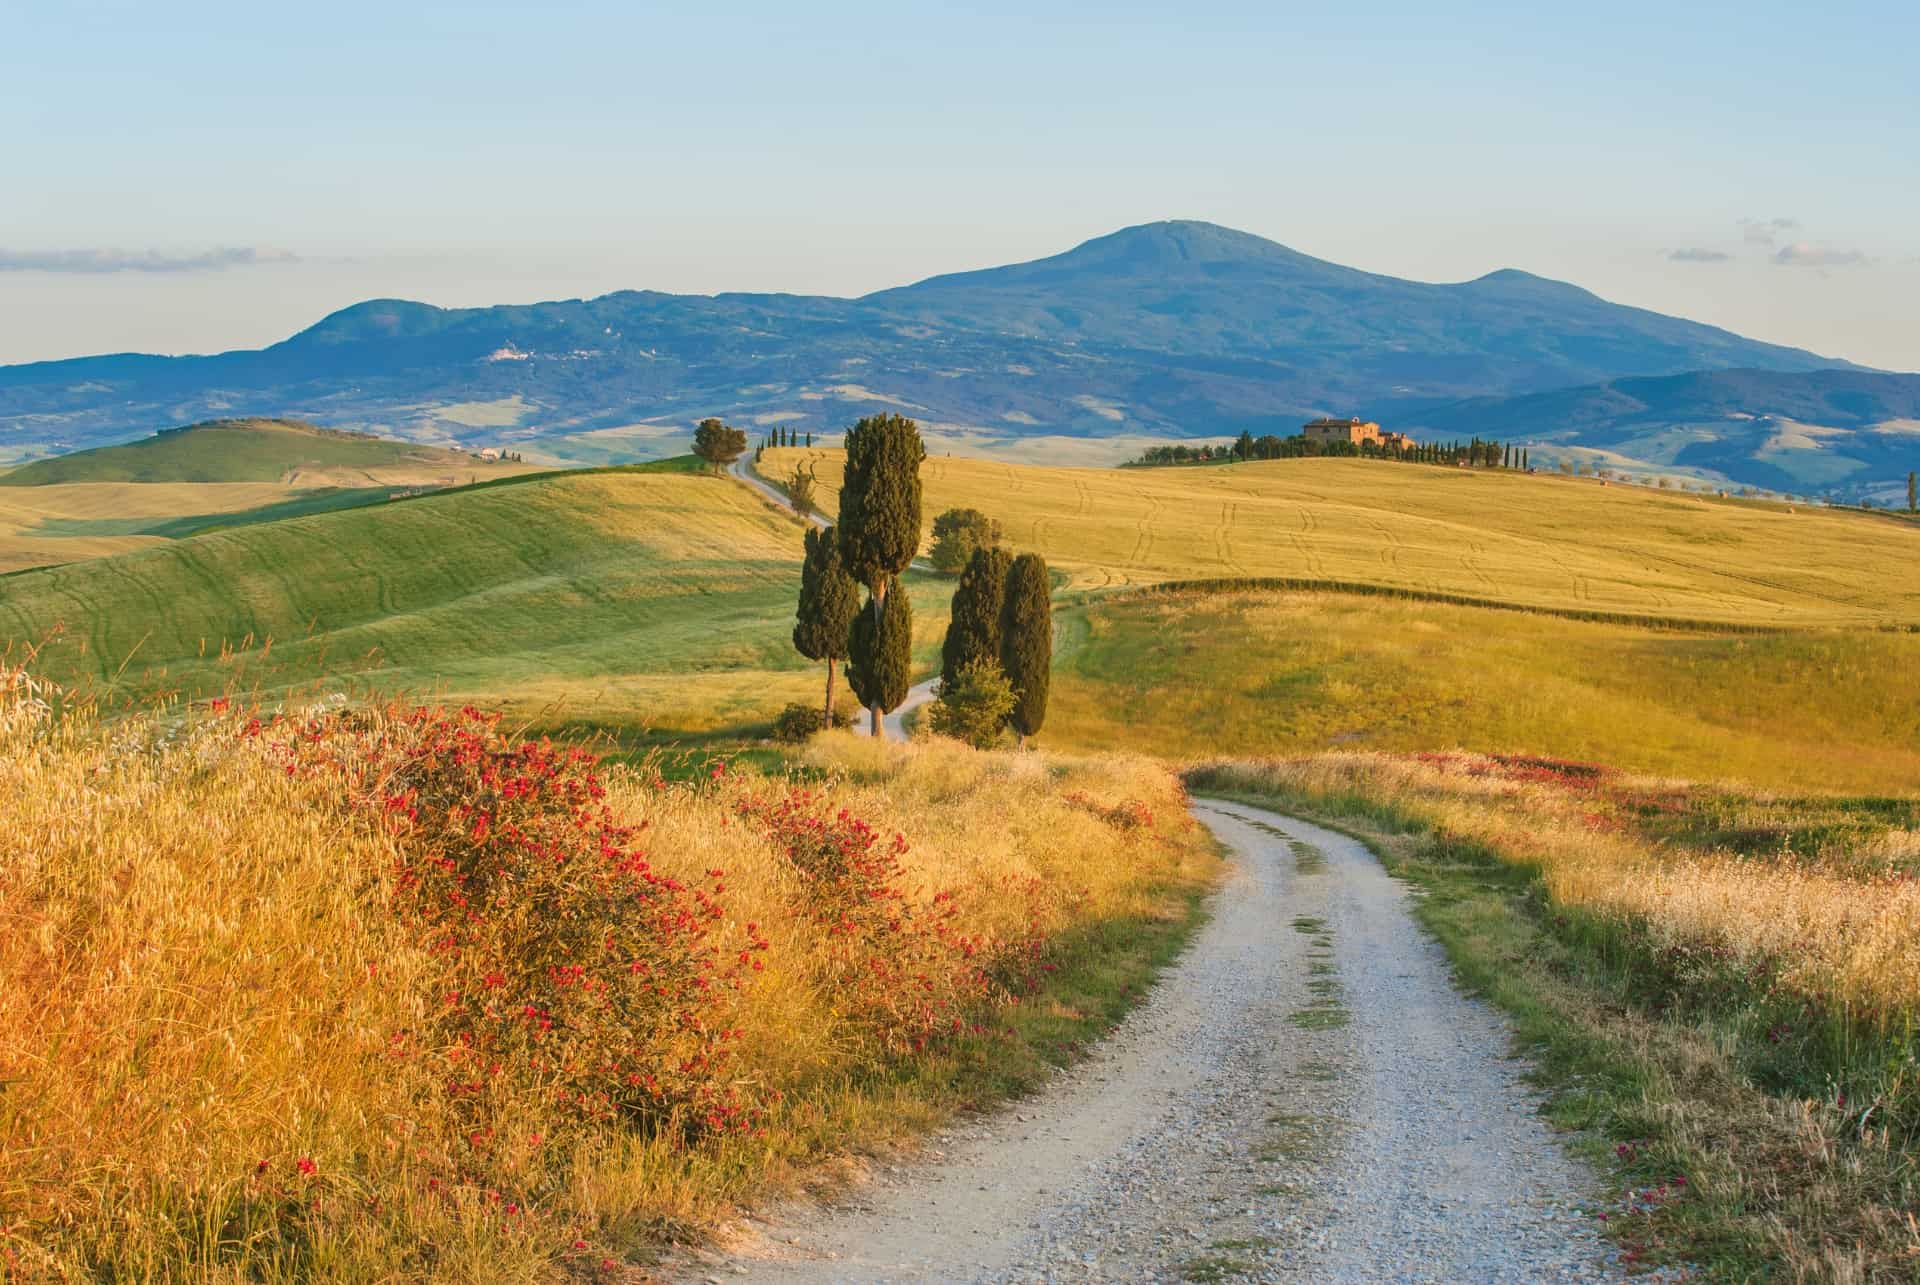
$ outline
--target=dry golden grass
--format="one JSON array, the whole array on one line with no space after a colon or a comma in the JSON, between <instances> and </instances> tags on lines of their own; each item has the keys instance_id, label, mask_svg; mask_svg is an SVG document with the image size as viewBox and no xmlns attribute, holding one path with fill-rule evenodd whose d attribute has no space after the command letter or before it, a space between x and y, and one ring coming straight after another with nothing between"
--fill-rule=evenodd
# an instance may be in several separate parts
<instances>
[{"instance_id":1,"label":"dry golden grass","mask_svg":"<svg viewBox=\"0 0 1920 1285\"><path fill-rule=\"evenodd\" d=\"M1526 770L1512 771L1481 755L1449 754L1415 758L1358 753L1333 753L1298 759L1251 760L1203 767L1208 781L1255 792L1311 798L1364 797L1372 808L1416 814L1429 826L1537 867L1554 902L1645 924L1657 949L1713 946L1737 968L1762 971L1798 994L1885 1031L1906 1034L1920 1018L1920 881L1899 869L1871 876L1832 868L1812 856L1750 857L1658 847L1617 820L1614 799L1663 799L1686 783L1647 777L1610 777L1611 799L1528 783Z\"/></svg>"},{"instance_id":2,"label":"dry golden grass","mask_svg":"<svg viewBox=\"0 0 1920 1285\"><path fill-rule=\"evenodd\" d=\"M1283 460L1222 467L1112 470L1045 468L935 455L923 465L926 521L949 507L975 507L1004 523L1011 544L1041 553L1084 588L1197 579L1266 577L1358 584L1548 609L1774 626L1920 623L1920 530L1879 517L1696 497L1576 479L1342 459ZM816 470L824 508L831 513L841 477L840 451L769 450L759 468L768 477L784 476L804 457Z\"/></svg>"},{"instance_id":3,"label":"dry golden grass","mask_svg":"<svg viewBox=\"0 0 1920 1285\"><path fill-rule=\"evenodd\" d=\"M167 542L163 537L151 535L50 535L38 532L48 522L162 518L237 512L281 501L297 493L295 488L277 483L71 483L32 487L0 488L0 574L32 567L112 555Z\"/></svg>"},{"instance_id":4,"label":"dry golden grass","mask_svg":"<svg viewBox=\"0 0 1920 1285\"><path fill-rule=\"evenodd\" d=\"M432 1059L391 1057L393 1035L418 1029L443 999L421 990L431 962L387 907L398 840L340 798L330 777L290 773L227 720L167 727L137 716L105 726L41 711L15 675L0 686L0 1014L0 1275L150 1279L554 1279L638 1252L770 1190L830 1151L882 1145L980 1095L1013 1090L1039 1077L1049 1031L1083 1039L1106 1023L1182 929L1215 858L1185 815L1179 782L1148 761L980 755L943 742L900 747L829 737L808 751L810 808L858 814L884 834L905 833L908 897L925 908L937 889L952 893L959 928L984 940L1024 941L1038 927L1062 969L1037 999L979 1015L1012 1034L964 1038L918 1057L881 1057L844 1012L838 949L797 901L794 869L742 810L800 787L739 772L681 787L615 768L606 779L614 812L644 830L655 869L696 884L723 866L728 890L718 940L738 944L751 921L769 941L765 969L722 998L717 1020L740 1027L734 1072L757 1093L780 1092L762 1133L688 1145L607 1126L581 1138L542 1100L498 1104L494 1190L481 1190L442 1158L465 1153ZM1153 809L1157 825L1116 827L1104 810L1133 801Z\"/></svg>"}]
</instances>

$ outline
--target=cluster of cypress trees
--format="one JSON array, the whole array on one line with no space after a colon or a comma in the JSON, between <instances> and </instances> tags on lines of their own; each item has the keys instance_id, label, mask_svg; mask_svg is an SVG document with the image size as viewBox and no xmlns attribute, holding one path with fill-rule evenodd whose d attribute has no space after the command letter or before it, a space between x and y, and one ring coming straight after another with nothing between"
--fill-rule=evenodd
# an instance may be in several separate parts
<instances>
[{"instance_id":1,"label":"cluster of cypress trees","mask_svg":"<svg viewBox=\"0 0 1920 1285\"><path fill-rule=\"evenodd\" d=\"M1043 558L1031 553L1013 557L1005 548L989 547L975 550L956 587L942 657L942 689L951 690L969 665L990 661L1004 672L1017 698L1008 721L1022 745L1044 722L1049 691L1052 642L1049 574Z\"/></svg>"},{"instance_id":2,"label":"cluster of cypress trees","mask_svg":"<svg viewBox=\"0 0 1920 1285\"><path fill-rule=\"evenodd\" d=\"M804 656L828 661L827 719L830 726L834 660L845 658L848 683L870 714L872 734L880 736L883 715L902 704L911 682L911 605L897 578L911 563L920 542L922 493L919 468L926 455L916 422L890 414L863 418L848 432L838 525L809 535L793 643ZM863 584L869 591L868 604L860 607L857 588Z\"/></svg>"},{"instance_id":3,"label":"cluster of cypress trees","mask_svg":"<svg viewBox=\"0 0 1920 1285\"><path fill-rule=\"evenodd\" d=\"M778 447L791 447L803 445L808 448L812 447L812 434L809 430L803 434L791 429L776 426L768 432L756 449L756 457L766 449Z\"/></svg>"}]
</instances>

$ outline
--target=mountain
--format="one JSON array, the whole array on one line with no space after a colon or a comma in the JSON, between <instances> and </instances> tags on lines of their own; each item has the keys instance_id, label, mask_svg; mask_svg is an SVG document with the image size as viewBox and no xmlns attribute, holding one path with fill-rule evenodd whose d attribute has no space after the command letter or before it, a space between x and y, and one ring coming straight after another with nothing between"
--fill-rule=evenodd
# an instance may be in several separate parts
<instances>
[{"instance_id":1,"label":"mountain","mask_svg":"<svg viewBox=\"0 0 1920 1285\"><path fill-rule=\"evenodd\" d=\"M1469 399L1415 413L1405 425L1417 436L1486 438L1579 447L1786 492L1875 496L1903 501L1907 471L1920 468L1920 375L1833 369L1799 373L1737 369L1631 379L1515 397Z\"/></svg>"},{"instance_id":2,"label":"mountain","mask_svg":"<svg viewBox=\"0 0 1920 1285\"><path fill-rule=\"evenodd\" d=\"M1037 262L945 276L855 299L777 295L680 296L644 291L533 305L449 310L396 299L359 303L266 350L177 358L124 354L0 368L0 460L122 440L167 425L231 414L295 416L331 427L369 429L444 446L506 445L568 461L594 463L675 453L700 415L831 432L873 410L900 409L932 427L998 436L1209 435L1292 430L1304 416L1355 411L1391 421L1441 403L1722 366L1797 373L1845 364L1603 300L1577 287L1507 270L1452 286L1405 281L1327 263L1257 237L1200 222L1168 222L1129 228Z\"/></svg>"}]
</instances>

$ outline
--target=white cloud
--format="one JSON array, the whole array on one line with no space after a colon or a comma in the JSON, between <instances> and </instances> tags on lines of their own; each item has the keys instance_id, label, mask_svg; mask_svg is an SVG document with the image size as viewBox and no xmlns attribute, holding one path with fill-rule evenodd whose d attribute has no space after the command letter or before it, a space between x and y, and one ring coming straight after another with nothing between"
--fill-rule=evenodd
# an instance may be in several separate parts
<instances>
[{"instance_id":1,"label":"white cloud","mask_svg":"<svg viewBox=\"0 0 1920 1285\"><path fill-rule=\"evenodd\" d=\"M286 251L257 247L221 247L198 253L182 254L159 251L104 248L51 251L19 251L0 249L0 272L37 272L63 274L165 273L217 271L229 268L298 261L296 255Z\"/></svg>"},{"instance_id":2,"label":"white cloud","mask_svg":"<svg viewBox=\"0 0 1920 1285\"><path fill-rule=\"evenodd\" d=\"M1668 251L1666 256L1671 262L1701 264L1722 263L1731 260L1733 256L1725 252L1704 248L1688 247Z\"/></svg>"},{"instance_id":3,"label":"white cloud","mask_svg":"<svg viewBox=\"0 0 1920 1285\"><path fill-rule=\"evenodd\" d=\"M1859 265L1870 262L1867 255L1857 249L1847 249L1803 241L1797 241L1780 247L1772 257L1772 263L1783 266L1834 267Z\"/></svg>"}]
</instances>

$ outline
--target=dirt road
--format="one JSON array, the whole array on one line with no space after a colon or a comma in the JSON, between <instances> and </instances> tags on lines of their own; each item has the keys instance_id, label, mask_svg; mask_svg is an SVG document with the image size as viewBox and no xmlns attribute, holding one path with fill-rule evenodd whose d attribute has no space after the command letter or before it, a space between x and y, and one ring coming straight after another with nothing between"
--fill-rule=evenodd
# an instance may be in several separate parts
<instances>
[{"instance_id":1,"label":"dirt road","mask_svg":"<svg viewBox=\"0 0 1920 1285\"><path fill-rule=\"evenodd\" d=\"M1623 1274L1584 1208L1596 1197L1594 1176L1563 1155L1522 1082L1500 1019L1451 987L1441 952L1409 919L1405 892L1355 840L1238 804L1199 803L1195 812L1235 853L1209 922L1149 998L1094 1055L1035 1096L931 1140L924 1160L880 1172L833 1208L787 1207L754 1224L734 1253L694 1266L688 1278L780 1282L905 1281L1617 1281Z\"/></svg>"}]
</instances>

